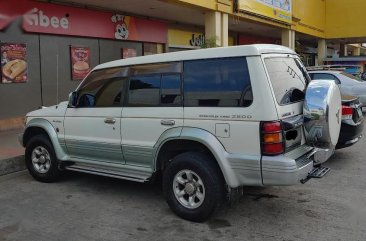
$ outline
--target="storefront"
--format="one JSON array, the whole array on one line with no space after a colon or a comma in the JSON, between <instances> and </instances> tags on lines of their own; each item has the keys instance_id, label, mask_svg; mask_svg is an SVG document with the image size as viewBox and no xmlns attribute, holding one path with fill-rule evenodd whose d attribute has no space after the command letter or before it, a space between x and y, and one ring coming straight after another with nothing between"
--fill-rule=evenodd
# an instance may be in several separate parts
<instances>
[{"instance_id":1,"label":"storefront","mask_svg":"<svg viewBox=\"0 0 366 241\"><path fill-rule=\"evenodd\" d=\"M38 2L27 3L29 7L23 6L28 13L16 21L0 21L1 68L0 91L0 119L19 117L31 110L35 109L42 105L49 106L67 99L69 92L73 90L79 85L81 80L92 68L101 63L118 59L159 53L163 52L167 41L167 35L168 29L166 23L158 21L111 13ZM16 14L8 12L8 16L12 17Z\"/></svg>"}]
</instances>

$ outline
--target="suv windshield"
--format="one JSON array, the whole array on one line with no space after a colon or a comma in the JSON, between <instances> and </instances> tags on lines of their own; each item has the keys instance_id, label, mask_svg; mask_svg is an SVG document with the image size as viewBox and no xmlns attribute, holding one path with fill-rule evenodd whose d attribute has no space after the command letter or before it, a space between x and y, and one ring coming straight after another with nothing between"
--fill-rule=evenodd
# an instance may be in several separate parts
<instances>
[{"instance_id":1,"label":"suv windshield","mask_svg":"<svg viewBox=\"0 0 366 241\"><path fill-rule=\"evenodd\" d=\"M272 57L270 58L266 58L265 61L270 80L271 81L276 98L277 102L281 105L285 105L304 100L304 94L306 86L310 79L305 69L299 60L291 57Z\"/></svg>"}]
</instances>

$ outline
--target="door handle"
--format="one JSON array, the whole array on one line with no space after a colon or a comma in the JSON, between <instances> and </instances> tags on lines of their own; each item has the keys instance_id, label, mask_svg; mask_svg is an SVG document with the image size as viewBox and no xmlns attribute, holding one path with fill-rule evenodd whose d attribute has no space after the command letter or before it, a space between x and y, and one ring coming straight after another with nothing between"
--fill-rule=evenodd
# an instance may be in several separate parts
<instances>
[{"instance_id":1,"label":"door handle","mask_svg":"<svg viewBox=\"0 0 366 241\"><path fill-rule=\"evenodd\" d=\"M113 124L117 121L113 118L107 118L103 121L107 124Z\"/></svg>"},{"instance_id":2,"label":"door handle","mask_svg":"<svg viewBox=\"0 0 366 241\"><path fill-rule=\"evenodd\" d=\"M175 125L175 121L173 120L161 120L161 125L170 126L171 126Z\"/></svg>"}]
</instances>

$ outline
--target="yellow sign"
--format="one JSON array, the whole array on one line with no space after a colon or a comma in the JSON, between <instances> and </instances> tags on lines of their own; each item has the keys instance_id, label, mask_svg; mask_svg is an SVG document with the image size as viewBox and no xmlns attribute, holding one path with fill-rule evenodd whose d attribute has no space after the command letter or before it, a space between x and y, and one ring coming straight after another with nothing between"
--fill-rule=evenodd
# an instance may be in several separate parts
<instances>
[{"instance_id":1,"label":"yellow sign","mask_svg":"<svg viewBox=\"0 0 366 241\"><path fill-rule=\"evenodd\" d=\"M240 11L252 13L283 22L292 23L292 0L239 0L238 6L238 10Z\"/></svg>"}]
</instances>

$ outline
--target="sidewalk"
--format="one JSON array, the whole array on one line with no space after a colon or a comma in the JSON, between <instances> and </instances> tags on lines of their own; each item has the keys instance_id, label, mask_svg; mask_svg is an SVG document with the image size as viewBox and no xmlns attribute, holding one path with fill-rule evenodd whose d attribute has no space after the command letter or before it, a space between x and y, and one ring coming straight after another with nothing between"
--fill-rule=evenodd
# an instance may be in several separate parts
<instances>
[{"instance_id":1,"label":"sidewalk","mask_svg":"<svg viewBox=\"0 0 366 241\"><path fill-rule=\"evenodd\" d=\"M25 169L24 158L24 148L20 144L18 140L18 134L22 132L22 128L17 130L5 131L0 132L0 176Z\"/></svg>"}]
</instances>

